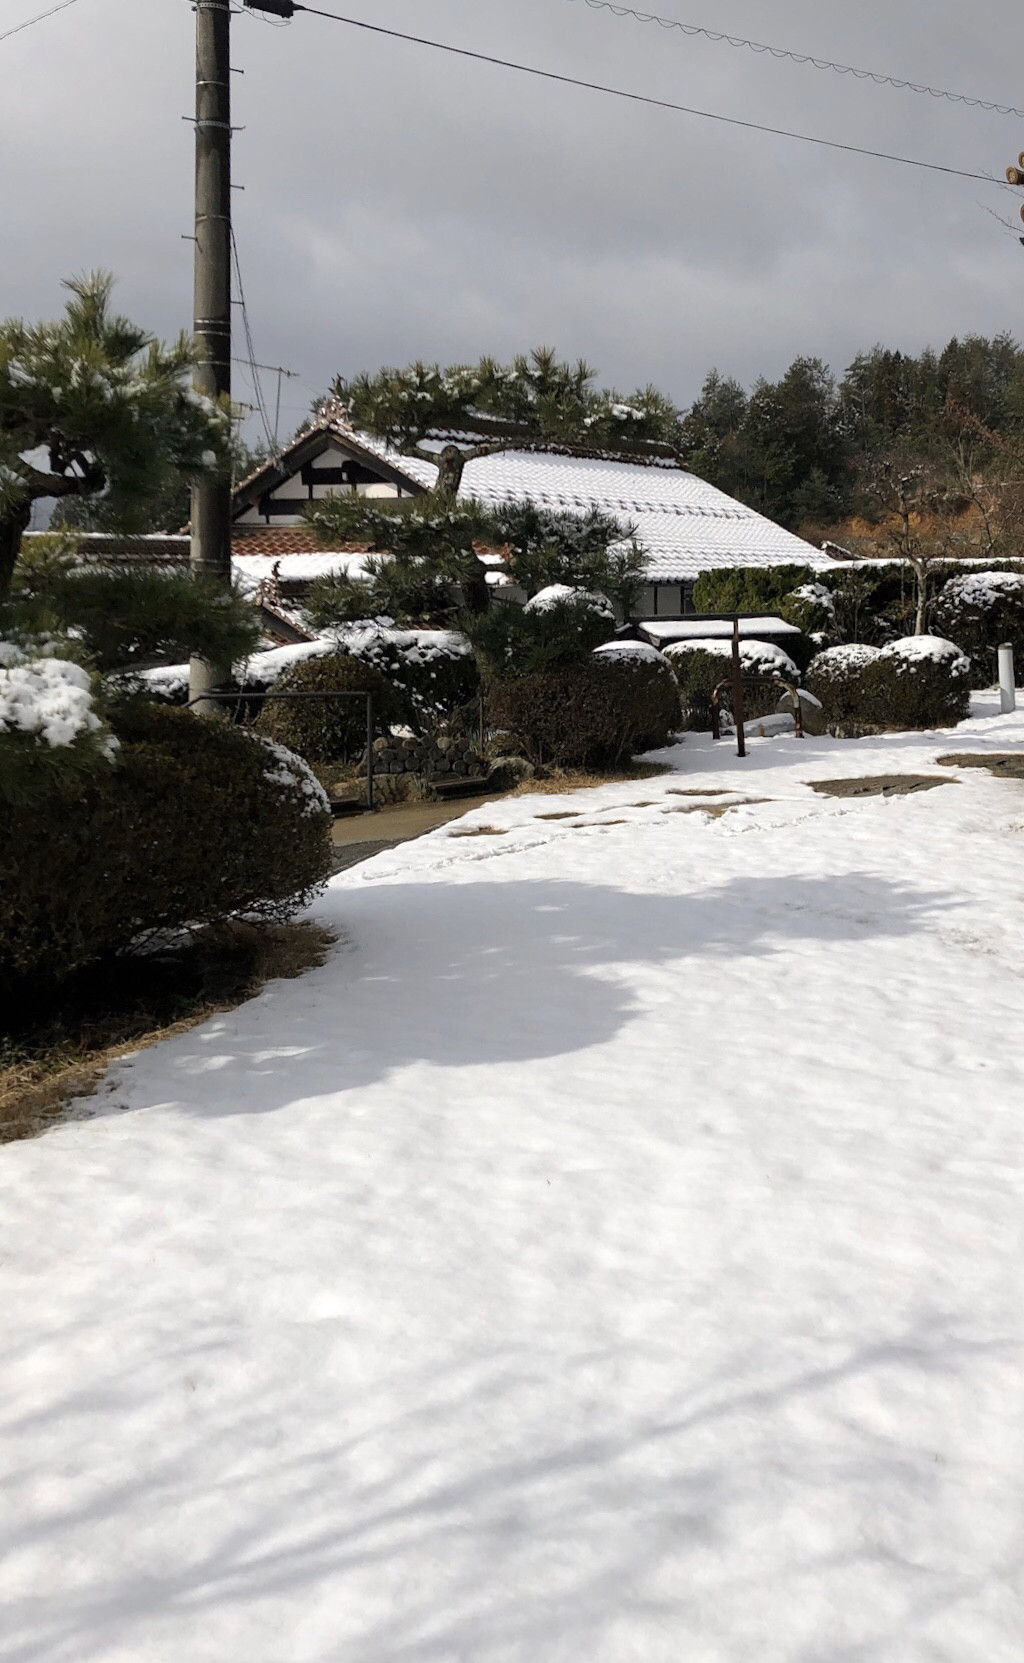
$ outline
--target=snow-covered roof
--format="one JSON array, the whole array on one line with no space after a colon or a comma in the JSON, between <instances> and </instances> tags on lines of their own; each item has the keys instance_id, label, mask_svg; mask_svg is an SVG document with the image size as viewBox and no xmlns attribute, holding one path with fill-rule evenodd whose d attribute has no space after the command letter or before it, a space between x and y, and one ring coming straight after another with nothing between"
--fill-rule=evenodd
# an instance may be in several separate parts
<instances>
[{"instance_id":1,"label":"snow-covered roof","mask_svg":"<svg viewBox=\"0 0 1024 1663\"><path fill-rule=\"evenodd\" d=\"M648 574L652 581L676 583L689 580L715 566L765 566L799 562L824 571L835 563L811 545L682 468L527 451L505 451L467 462L459 494L493 505L524 497L545 506L580 511L596 508L636 527L637 540L648 554Z\"/></svg>"},{"instance_id":2,"label":"snow-covered roof","mask_svg":"<svg viewBox=\"0 0 1024 1663\"><path fill-rule=\"evenodd\" d=\"M505 450L467 461L458 495L492 505L526 498L541 505L580 512L597 509L636 529L636 539L648 554L648 576L652 582L681 583L715 567L766 566L796 562L821 571L835 566L835 560L683 468L661 458L626 461L550 450ZM314 421L283 453L279 463L266 463L236 489L236 506L249 501L265 479L295 471L313 443L332 438L364 459L376 458L413 490L433 487L439 470L429 459L403 454L384 442L335 420Z\"/></svg>"}]
</instances>

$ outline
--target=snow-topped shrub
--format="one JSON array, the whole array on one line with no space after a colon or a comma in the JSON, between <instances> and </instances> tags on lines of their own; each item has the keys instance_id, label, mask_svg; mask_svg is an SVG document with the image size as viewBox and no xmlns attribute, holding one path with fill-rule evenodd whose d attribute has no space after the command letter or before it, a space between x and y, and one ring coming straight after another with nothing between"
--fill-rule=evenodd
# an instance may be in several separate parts
<instances>
[{"instance_id":1,"label":"snow-topped shrub","mask_svg":"<svg viewBox=\"0 0 1024 1663\"><path fill-rule=\"evenodd\" d=\"M838 734L855 733L868 724L864 684L864 672L878 657L879 649L862 643L852 643L828 648L813 658L806 673L806 687L821 703L824 725L832 732Z\"/></svg>"},{"instance_id":2,"label":"snow-topped shrub","mask_svg":"<svg viewBox=\"0 0 1024 1663\"><path fill-rule=\"evenodd\" d=\"M203 926L237 915L281 920L307 902L330 873L329 813L321 790L299 758L261 743L224 720L199 717L139 698L126 701L112 712L111 723L120 743L114 764L73 787L61 782L49 792L42 815L37 807L0 802L0 988L8 996L39 986L54 987L89 962L129 951L158 932Z\"/></svg>"},{"instance_id":3,"label":"snow-topped shrub","mask_svg":"<svg viewBox=\"0 0 1024 1663\"><path fill-rule=\"evenodd\" d=\"M970 660L953 642L934 636L912 636L899 639L880 649L858 643L828 649L813 660L807 675L807 687L821 702L826 723L831 732L849 736L869 731L918 729L953 725L969 714Z\"/></svg>"},{"instance_id":4,"label":"snow-topped shrub","mask_svg":"<svg viewBox=\"0 0 1024 1663\"><path fill-rule=\"evenodd\" d=\"M367 729L365 700L359 697L266 699L256 724L256 731L288 747L309 762L322 764L353 760L365 750ZM347 653L337 652L300 658L278 676L273 685L274 693L352 694L373 692L375 726L387 725L401 718L401 706L394 689L375 666Z\"/></svg>"},{"instance_id":5,"label":"snow-topped shrub","mask_svg":"<svg viewBox=\"0 0 1024 1663\"><path fill-rule=\"evenodd\" d=\"M956 576L945 583L934 602L931 617L934 629L955 643L971 657L971 685L977 687L989 685L996 679L996 650L1001 643L1008 643L1013 647L1016 667L1024 672L1024 574L1004 571L985 571Z\"/></svg>"},{"instance_id":6,"label":"snow-topped shrub","mask_svg":"<svg viewBox=\"0 0 1024 1663\"><path fill-rule=\"evenodd\" d=\"M79 664L57 655L57 648L46 643L33 649L0 639L0 799L17 802L35 799L61 779L73 784L96 769L109 766L116 753L117 743L95 705L95 679Z\"/></svg>"},{"instance_id":7,"label":"snow-topped shrub","mask_svg":"<svg viewBox=\"0 0 1024 1663\"><path fill-rule=\"evenodd\" d=\"M712 726L712 697L715 687L731 678L732 644L730 639L710 637L674 643L664 650L678 681L683 715L683 726L692 731L706 731ZM740 650L745 718L750 719L766 715L776 709L785 684L799 684L801 674L796 664L783 649L771 643L754 640L740 640ZM725 706L731 710L732 696L730 687L721 694Z\"/></svg>"},{"instance_id":8,"label":"snow-topped shrub","mask_svg":"<svg viewBox=\"0 0 1024 1663\"><path fill-rule=\"evenodd\" d=\"M822 582L813 581L803 583L791 591L782 601L779 611L784 620L792 624L808 636L827 634L835 627L835 602L830 589Z\"/></svg>"},{"instance_id":9,"label":"snow-topped shrub","mask_svg":"<svg viewBox=\"0 0 1024 1663\"><path fill-rule=\"evenodd\" d=\"M940 637L929 635L904 637L883 647L862 674L867 718L880 728L897 731L952 726L969 714L971 661L956 644Z\"/></svg>"},{"instance_id":10,"label":"snow-topped shrub","mask_svg":"<svg viewBox=\"0 0 1024 1663\"><path fill-rule=\"evenodd\" d=\"M552 585L523 606L501 602L478 616L464 619L464 624L485 676L505 679L584 662L593 649L613 637L615 626L613 609L605 597L563 585Z\"/></svg>"},{"instance_id":11,"label":"snow-topped shrub","mask_svg":"<svg viewBox=\"0 0 1024 1663\"><path fill-rule=\"evenodd\" d=\"M491 682L488 688L488 717L491 728L502 732L506 746L514 743L533 764L597 768L618 766L635 753L665 745L679 725L678 689L672 672L658 654L654 660L636 654L596 652L585 662Z\"/></svg>"},{"instance_id":12,"label":"snow-topped shrub","mask_svg":"<svg viewBox=\"0 0 1024 1663\"><path fill-rule=\"evenodd\" d=\"M338 630L338 640L344 651L378 671L391 687L399 709L399 719L418 732L429 732L469 704L479 693L479 676L472 648L463 634L449 630L402 629L375 622Z\"/></svg>"}]
</instances>

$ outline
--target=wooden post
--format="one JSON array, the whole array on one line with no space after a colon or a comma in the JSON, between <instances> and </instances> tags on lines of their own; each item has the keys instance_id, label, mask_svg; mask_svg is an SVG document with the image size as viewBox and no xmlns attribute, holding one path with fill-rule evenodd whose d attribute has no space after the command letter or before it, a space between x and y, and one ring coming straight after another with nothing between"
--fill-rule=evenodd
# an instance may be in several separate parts
<instances>
[{"instance_id":1,"label":"wooden post","mask_svg":"<svg viewBox=\"0 0 1024 1663\"><path fill-rule=\"evenodd\" d=\"M732 678L733 712L737 737L737 755L744 758L746 754L741 664L739 646L740 641L738 616L733 617L732 652Z\"/></svg>"}]
</instances>

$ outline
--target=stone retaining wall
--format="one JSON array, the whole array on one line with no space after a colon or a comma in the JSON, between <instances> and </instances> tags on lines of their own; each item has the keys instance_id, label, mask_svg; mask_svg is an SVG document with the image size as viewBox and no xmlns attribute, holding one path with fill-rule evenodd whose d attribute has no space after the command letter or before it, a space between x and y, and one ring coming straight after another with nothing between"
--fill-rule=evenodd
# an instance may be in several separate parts
<instances>
[{"instance_id":1,"label":"stone retaining wall","mask_svg":"<svg viewBox=\"0 0 1024 1663\"><path fill-rule=\"evenodd\" d=\"M394 775L409 773L426 776L485 777L489 764L476 750L470 741L460 739L387 736L377 739L373 746L375 775ZM365 754L362 765L365 770Z\"/></svg>"}]
</instances>

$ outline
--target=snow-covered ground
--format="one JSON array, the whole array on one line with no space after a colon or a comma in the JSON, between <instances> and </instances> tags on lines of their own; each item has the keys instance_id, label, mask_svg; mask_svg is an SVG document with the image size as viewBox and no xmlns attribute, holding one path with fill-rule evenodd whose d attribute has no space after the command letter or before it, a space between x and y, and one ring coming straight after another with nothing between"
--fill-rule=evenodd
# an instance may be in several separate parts
<instances>
[{"instance_id":1,"label":"snow-covered ground","mask_svg":"<svg viewBox=\"0 0 1024 1663\"><path fill-rule=\"evenodd\" d=\"M9 1663L1018 1663L1024 1652L1024 1211L1021 1017L1024 925L1024 784L962 769L953 783L909 797L830 800L807 788L813 778L934 768L945 750L1024 748L1024 716L999 717L991 696L956 734L853 742L754 740L746 761L700 737L669 753L675 775L578 796L508 799L338 877L318 911L342 936L327 966L120 1066L77 1122L0 1152L3 1472L0 1655Z\"/></svg>"}]
</instances>

